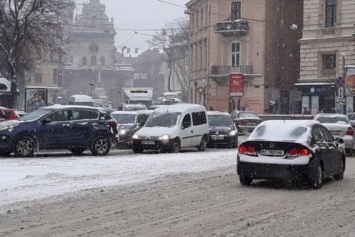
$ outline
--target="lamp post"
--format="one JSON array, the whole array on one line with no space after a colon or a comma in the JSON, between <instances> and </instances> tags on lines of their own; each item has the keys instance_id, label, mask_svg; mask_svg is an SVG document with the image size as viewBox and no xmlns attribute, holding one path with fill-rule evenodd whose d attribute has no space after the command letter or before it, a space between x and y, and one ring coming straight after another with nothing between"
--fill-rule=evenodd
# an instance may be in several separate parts
<instances>
[{"instance_id":1,"label":"lamp post","mask_svg":"<svg viewBox=\"0 0 355 237\"><path fill-rule=\"evenodd\" d=\"M338 98L345 101L340 101L339 99L339 106L341 106L342 110L341 112L344 114L346 114L346 96L345 89L346 69L345 71L346 67L345 66L346 62L345 58L346 54L344 52L340 54L342 58L342 70L343 82L344 82L341 88L339 88L341 92L341 93L338 93ZM339 92L339 90L337 91ZM341 103L342 102L344 103Z\"/></svg>"}]
</instances>

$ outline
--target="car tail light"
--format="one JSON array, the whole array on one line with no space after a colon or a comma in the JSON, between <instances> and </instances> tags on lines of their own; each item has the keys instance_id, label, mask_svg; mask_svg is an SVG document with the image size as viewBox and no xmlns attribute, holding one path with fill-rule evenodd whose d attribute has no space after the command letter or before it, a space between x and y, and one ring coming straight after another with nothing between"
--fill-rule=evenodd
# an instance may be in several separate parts
<instances>
[{"instance_id":1,"label":"car tail light","mask_svg":"<svg viewBox=\"0 0 355 237\"><path fill-rule=\"evenodd\" d=\"M117 127L118 123L117 124L116 120L112 119L108 121L108 123L110 126L111 127Z\"/></svg>"},{"instance_id":2,"label":"car tail light","mask_svg":"<svg viewBox=\"0 0 355 237\"><path fill-rule=\"evenodd\" d=\"M256 151L255 147L250 146L241 145L238 150L240 154L253 155L257 155L256 152Z\"/></svg>"},{"instance_id":3,"label":"car tail light","mask_svg":"<svg viewBox=\"0 0 355 237\"><path fill-rule=\"evenodd\" d=\"M309 155L310 153L310 151L306 148L293 148L289 150L287 154L287 157L293 157L293 158L295 157Z\"/></svg>"},{"instance_id":4,"label":"car tail light","mask_svg":"<svg viewBox=\"0 0 355 237\"><path fill-rule=\"evenodd\" d=\"M244 154L246 154L247 150L247 147L245 146L239 146L239 150L238 148L239 153Z\"/></svg>"},{"instance_id":5,"label":"car tail light","mask_svg":"<svg viewBox=\"0 0 355 237\"><path fill-rule=\"evenodd\" d=\"M298 148L293 148L289 150L288 155L289 156L298 156L299 151Z\"/></svg>"},{"instance_id":6,"label":"car tail light","mask_svg":"<svg viewBox=\"0 0 355 237\"><path fill-rule=\"evenodd\" d=\"M347 132L346 130L346 135L350 135L353 136L354 134L354 129L352 127L348 127Z\"/></svg>"}]
</instances>

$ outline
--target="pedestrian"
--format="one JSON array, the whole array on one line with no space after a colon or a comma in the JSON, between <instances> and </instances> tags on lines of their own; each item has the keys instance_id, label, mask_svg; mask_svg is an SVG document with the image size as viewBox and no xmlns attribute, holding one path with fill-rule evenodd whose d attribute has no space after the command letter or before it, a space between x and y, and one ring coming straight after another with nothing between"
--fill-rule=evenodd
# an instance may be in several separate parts
<instances>
[{"instance_id":1,"label":"pedestrian","mask_svg":"<svg viewBox=\"0 0 355 237\"><path fill-rule=\"evenodd\" d=\"M210 106L209 110L212 111L214 110L212 106Z\"/></svg>"}]
</instances>

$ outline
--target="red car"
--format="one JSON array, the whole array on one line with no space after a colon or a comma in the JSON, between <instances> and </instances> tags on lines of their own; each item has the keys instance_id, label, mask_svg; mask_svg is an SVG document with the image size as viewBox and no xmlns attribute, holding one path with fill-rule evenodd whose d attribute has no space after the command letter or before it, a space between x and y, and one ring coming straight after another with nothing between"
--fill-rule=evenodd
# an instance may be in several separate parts
<instances>
[{"instance_id":1,"label":"red car","mask_svg":"<svg viewBox=\"0 0 355 237\"><path fill-rule=\"evenodd\" d=\"M18 119L19 117L13 109L5 108L7 107L1 107L0 105L0 122L6 121L9 120Z\"/></svg>"}]
</instances>

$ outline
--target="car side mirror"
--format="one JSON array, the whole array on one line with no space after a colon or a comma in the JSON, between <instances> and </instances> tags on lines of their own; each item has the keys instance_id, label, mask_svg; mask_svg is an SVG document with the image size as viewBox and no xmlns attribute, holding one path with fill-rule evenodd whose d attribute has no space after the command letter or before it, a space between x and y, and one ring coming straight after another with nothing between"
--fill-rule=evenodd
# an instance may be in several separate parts
<instances>
[{"instance_id":1,"label":"car side mirror","mask_svg":"<svg viewBox=\"0 0 355 237\"><path fill-rule=\"evenodd\" d=\"M48 118L46 118L42 120L42 124L47 124L52 122L52 119L47 117Z\"/></svg>"},{"instance_id":2,"label":"car side mirror","mask_svg":"<svg viewBox=\"0 0 355 237\"><path fill-rule=\"evenodd\" d=\"M335 139L336 143L340 144L344 144L344 142L343 138L337 137Z\"/></svg>"}]
</instances>

